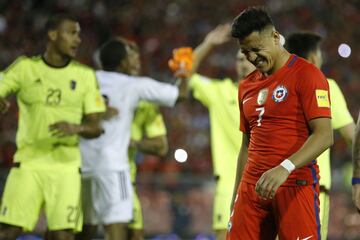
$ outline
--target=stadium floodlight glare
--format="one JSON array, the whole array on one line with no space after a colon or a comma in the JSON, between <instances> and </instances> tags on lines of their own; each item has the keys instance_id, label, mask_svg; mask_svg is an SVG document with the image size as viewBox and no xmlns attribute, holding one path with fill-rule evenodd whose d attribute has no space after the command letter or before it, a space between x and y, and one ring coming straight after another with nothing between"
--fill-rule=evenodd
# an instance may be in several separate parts
<instances>
[{"instance_id":1,"label":"stadium floodlight glare","mask_svg":"<svg viewBox=\"0 0 360 240\"><path fill-rule=\"evenodd\" d=\"M351 54L351 48L348 44L344 43L343 43L339 45L338 50L339 55L344 58L348 58Z\"/></svg>"},{"instance_id":2,"label":"stadium floodlight glare","mask_svg":"<svg viewBox=\"0 0 360 240\"><path fill-rule=\"evenodd\" d=\"M187 161L188 156L187 152L183 149L178 149L176 150L175 151L174 156L176 161L182 163Z\"/></svg>"}]
</instances>

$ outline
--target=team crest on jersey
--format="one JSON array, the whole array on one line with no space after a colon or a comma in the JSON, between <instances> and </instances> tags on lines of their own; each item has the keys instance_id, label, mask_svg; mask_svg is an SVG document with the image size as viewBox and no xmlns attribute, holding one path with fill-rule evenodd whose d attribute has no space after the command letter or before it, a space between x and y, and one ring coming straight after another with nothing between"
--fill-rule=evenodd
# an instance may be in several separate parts
<instances>
[{"instance_id":1,"label":"team crest on jersey","mask_svg":"<svg viewBox=\"0 0 360 240\"><path fill-rule=\"evenodd\" d=\"M277 86L273 92L272 99L277 103L281 102L285 100L288 94L288 92L287 88L283 85L278 85L280 86Z\"/></svg>"},{"instance_id":2,"label":"team crest on jersey","mask_svg":"<svg viewBox=\"0 0 360 240\"><path fill-rule=\"evenodd\" d=\"M71 80L70 82L70 86L71 90L75 90L76 88L76 86L77 84L75 80Z\"/></svg>"},{"instance_id":3,"label":"team crest on jersey","mask_svg":"<svg viewBox=\"0 0 360 240\"><path fill-rule=\"evenodd\" d=\"M263 105L266 102L268 94L268 88L263 88L265 89L261 89L258 94L257 100L257 104L259 105Z\"/></svg>"}]
</instances>

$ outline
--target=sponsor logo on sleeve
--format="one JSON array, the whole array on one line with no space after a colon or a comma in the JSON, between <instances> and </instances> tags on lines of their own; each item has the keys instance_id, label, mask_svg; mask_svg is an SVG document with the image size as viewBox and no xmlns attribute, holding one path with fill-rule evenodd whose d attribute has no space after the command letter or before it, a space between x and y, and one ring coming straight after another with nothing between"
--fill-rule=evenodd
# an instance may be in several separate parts
<instances>
[{"instance_id":1,"label":"sponsor logo on sleeve","mask_svg":"<svg viewBox=\"0 0 360 240\"><path fill-rule=\"evenodd\" d=\"M316 89L316 95L317 103L318 107L328 107L328 108L330 107L330 103L328 95L328 91L326 90L322 90Z\"/></svg>"}]
</instances>

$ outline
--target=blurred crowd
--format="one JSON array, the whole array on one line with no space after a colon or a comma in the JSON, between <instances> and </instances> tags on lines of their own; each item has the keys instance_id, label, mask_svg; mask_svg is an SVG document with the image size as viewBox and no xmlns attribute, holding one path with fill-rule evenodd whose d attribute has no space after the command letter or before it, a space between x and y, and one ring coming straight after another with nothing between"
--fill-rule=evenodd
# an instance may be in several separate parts
<instances>
[{"instance_id":1,"label":"blurred crowd","mask_svg":"<svg viewBox=\"0 0 360 240\"><path fill-rule=\"evenodd\" d=\"M323 47L325 55L325 62L322 70L327 76L335 79L343 91L351 112L356 122L360 104L360 46L356 43L360 38L358 27L360 23L360 1L356 0L224 0L195 0L51 0L0 0L0 68L3 69L22 54L33 55L42 53L45 41L44 24L49 15L60 12L70 12L79 19L82 29L82 45L77 59L82 62L93 66L93 52L105 41L112 36L121 35L137 42L141 49L142 73L162 81L173 82L171 74L167 67L167 61L170 57L172 49L184 45L194 47L200 43L206 34L220 23L230 22L241 10L250 5L266 5L280 33L285 36L293 31L302 30L315 31L324 37ZM184 239L202 233L198 239L205 239L211 232L211 210L214 180L211 173L212 169L209 142L209 121L206 109L193 100L182 104L174 110L163 109L167 125L170 148L168 156L164 159L138 154L139 172L138 180L140 197L144 207L145 223L145 232L150 236L173 233L174 239ZM341 139L337 138L332 153L333 175L333 187L330 216L329 239L360 239L360 219L351 202L350 182L351 174L351 151ZM14 101L9 113L0 118L0 182L6 175L7 170L10 166L15 148L15 135L17 124L17 108ZM199 70L202 74L214 77L236 76L234 67L237 45L234 41L215 50ZM174 160L173 154L176 148L186 149L188 156L186 163L179 163ZM353 50L349 58L341 58L338 53L338 46L342 43L347 43Z\"/></svg>"}]
</instances>

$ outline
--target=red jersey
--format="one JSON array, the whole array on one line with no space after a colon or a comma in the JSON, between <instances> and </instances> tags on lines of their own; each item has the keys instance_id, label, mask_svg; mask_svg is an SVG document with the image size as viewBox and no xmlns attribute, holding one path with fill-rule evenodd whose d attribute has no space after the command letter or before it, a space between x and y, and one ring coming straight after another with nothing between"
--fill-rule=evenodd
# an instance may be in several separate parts
<instances>
[{"instance_id":1,"label":"red jersey","mask_svg":"<svg viewBox=\"0 0 360 240\"><path fill-rule=\"evenodd\" d=\"M255 184L264 172L278 165L284 160L300 149L311 133L308 122L313 119L322 117L331 118L328 82L320 70L312 64L301 58L292 54L286 64L272 75L266 76L259 71L255 71L244 80L240 82L239 91L240 121L240 131L250 134L250 141L248 149L248 159L243 175L242 180L251 184ZM311 163L292 172L283 186L306 185L312 184L318 182L318 167L315 159Z\"/></svg>"}]
</instances>

